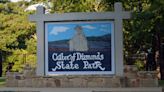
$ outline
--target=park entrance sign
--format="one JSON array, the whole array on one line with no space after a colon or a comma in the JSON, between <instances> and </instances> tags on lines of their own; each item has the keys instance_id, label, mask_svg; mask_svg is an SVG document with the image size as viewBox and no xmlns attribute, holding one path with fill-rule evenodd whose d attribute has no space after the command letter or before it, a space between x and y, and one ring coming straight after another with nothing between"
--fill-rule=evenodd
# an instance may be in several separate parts
<instances>
[{"instance_id":1,"label":"park entrance sign","mask_svg":"<svg viewBox=\"0 0 164 92\"><path fill-rule=\"evenodd\" d=\"M81 22L61 22L63 23L55 22L49 22L45 23L45 69L46 75L65 74L114 74L114 67L115 69L114 60L114 51L113 37L114 29L114 25L113 21L83 21L85 22L79 21Z\"/></svg>"},{"instance_id":2,"label":"park entrance sign","mask_svg":"<svg viewBox=\"0 0 164 92\"><path fill-rule=\"evenodd\" d=\"M37 23L37 52L38 63L37 64L37 75L41 76L50 75L66 74L69 75L94 74L103 74L112 75L123 76L123 46L122 25L123 19L127 19L130 18L130 12L122 11L122 3L115 3L114 12L103 12L95 13L97 12L85 13L75 13L53 14L45 14L45 11L43 7L37 7L37 12L29 17L31 21L36 21Z\"/></svg>"}]
</instances>

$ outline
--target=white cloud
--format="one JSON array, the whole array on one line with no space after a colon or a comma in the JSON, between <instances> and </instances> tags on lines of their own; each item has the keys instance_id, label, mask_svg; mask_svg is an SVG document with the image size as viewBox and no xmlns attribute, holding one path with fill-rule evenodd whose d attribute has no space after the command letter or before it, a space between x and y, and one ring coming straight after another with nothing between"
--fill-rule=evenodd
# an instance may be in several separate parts
<instances>
[{"instance_id":1,"label":"white cloud","mask_svg":"<svg viewBox=\"0 0 164 92\"><path fill-rule=\"evenodd\" d=\"M90 25L86 25L81 27L89 29L94 29L96 28Z\"/></svg>"},{"instance_id":2,"label":"white cloud","mask_svg":"<svg viewBox=\"0 0 164 92\"><path fill-rule=\"evenodd\" d=\"M69 29L68 27L60 26L56 27L54 27L50 33L50 35L58 35L58 33L65 32Z\"/></svg>"}]
</instances>

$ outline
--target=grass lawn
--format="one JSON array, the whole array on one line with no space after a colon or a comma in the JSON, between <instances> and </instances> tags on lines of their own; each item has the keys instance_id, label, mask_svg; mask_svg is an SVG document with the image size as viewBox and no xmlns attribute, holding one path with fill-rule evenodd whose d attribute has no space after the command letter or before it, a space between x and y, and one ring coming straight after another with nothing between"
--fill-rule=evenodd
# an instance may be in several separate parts
<instances>
[{"instance_id":1,"label":"grass lawn","mask_svg":"<svg viewBox=\"0 0 164 92\"><path fill-rule=\"evenodd\" d=\"M5 83L6 79L4 77L0 77L0 87L3 87Z\"/></svg>"},{"instance_id":2,"label":"grass lawn","mask_svg":"<svg viewBox=\"0 0 164 92\"><path fill-rule=\"evenodd\" d=\"M160 86L164 86L164 80L160 80L158 81L159 85Z\"/></svg>"}]
</instances>

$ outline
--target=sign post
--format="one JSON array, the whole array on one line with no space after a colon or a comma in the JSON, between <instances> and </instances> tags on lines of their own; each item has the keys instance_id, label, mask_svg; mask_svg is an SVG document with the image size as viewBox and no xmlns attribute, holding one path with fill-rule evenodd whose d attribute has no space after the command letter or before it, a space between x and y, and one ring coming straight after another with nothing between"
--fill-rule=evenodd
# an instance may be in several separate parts
<instances>
[{"instance_id":1,"label":"sign post","mask_svg":"<svg viewBox=\"0 0 164 92\"><path fill-rule=\"evenodd\" d=\"M127 11L123 11L122 4L120 3L115 3L113 12L108 12L98 13L94 12L86 13L74 13L54 14L45 14L45 9L42 7L37 7L37 13L29 16L30 21L35 21L37 25L37 52L37 75L42 76L49 74L49 66L52 65L46 62L49 62L49 56L50 50L49 52L50 44L50 40L49 36L47 32L50 30L51 26L56 27L57 24L59 28L61 26L65 26L65 29L69 29L67 27L71 28L76 25L74 31L78 29L77 33L81 35L83 34L80 30L84 29L84 26L89 25L89 24L93 26L93 28L97 25L102 24L107 25L111 25L111 30L108 26L109 29L106 29L106 31L111 32L112 36L111 38L112 40L110 43L112 48L111 49L112 54L111 58L112 58L110 63L112 67L112 69L106 74L110 73L118 76L123 76L123 35L122 28L123 30L122 22L123 24L123 19L129 19L131 14ZM84 36L80 36L82 37L83 46L79 46L74 44L74 40L70 40L69 43L69 50L71 53L65 55L67 56L71 55L75 55L76 60L77 60L78 52L83 55L87 55L89 54L87 53L82 53L84 52L94 48L92 46L88 47L87 39L91 36L86 36L86 39ZM100 55L99 60L94 58L91 59L94 60L89 62L95 62L95 60L97 61L102 69L103 70L104 69L104 65L100 65L103 64L100 59L102 58L103 61L105 55L98 50L97 53L92 53L88 55L97 56ZM58 53L57 52L58 50L54 50L57 51L53 53L51 53L51 58L55 61L57 66L60 67L65 63L62 63L62 60L58 59L56 61L56 57L61 54L62 56L62 52ZM88 64L87 60L82 60L83 64L87 64ZM90 21L88 22L83 22L79 23L79 21ZM107 48L101 45L100 47L107 49ZM79 70L78 70L78 69L74 71L78 71L80 72L84 70ZM88 32L88 34L84 32L85 35L90 35ZM74 22L69 23L67 22L69 21L73 21ZM60 71L64 71L63 74L65 73L65 69ZM83 27L81 27L77 26L77 24L81 26ZM112 25L114 30L112 32ZM109 43L105 43L106 46ZM78 67L74 67L75 70ZM93 72L95 72L100 70L96 70ZM84 65L83 65L83 69L85 68ZM59 23L59 22L63 22L64 23ZM57 61L58 61L60 62L58 64ZM52 34L56 34L58 33L54 33ZM97 21L95 22L92 21ZM63 31L62 29L61 32ZM73 38L68 38L71 39ZM95 40L98 41L100 40ZM98 73L93 73L96 74Z\"/></svg>"}]
</instances>

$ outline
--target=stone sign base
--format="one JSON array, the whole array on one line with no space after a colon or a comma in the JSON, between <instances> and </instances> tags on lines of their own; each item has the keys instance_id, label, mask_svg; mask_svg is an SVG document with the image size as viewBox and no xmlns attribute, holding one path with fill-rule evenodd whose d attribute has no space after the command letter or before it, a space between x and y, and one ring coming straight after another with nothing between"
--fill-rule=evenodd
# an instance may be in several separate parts
<instances>
[{"instance_id":1,"label":"stone sign base","mask_svg":"<svg viewBox=\"0 0 164 92\"><path fill-rule=\"evenodd\" d=\"M12 72L8 72L6 78L6 86L9 87L26 87L39 88L43 87L60 88L97 88L95 87L102 88L115 88L138 87L158 87L158 83L157 74L155 71L138 71L136 67L134 66L125 66L124 73L124 77L115 76L103 75L86 75L80 76L82 75L76 76L65 75L61 75L50 77L44 77L36 76L35 74L35 70L28 67L25 68L23 73Z\"/></svg>"},{"instance_id":2,"label":"stone sign base","mask_svg":"<svg viewBox=\"0 0 164 92\"><path fill-rule=\"evenodd\" d=\"M24 88L20 87L22 88L0 88L0 92L162 92L162 88L158 87L160 88L157 87L153 88L155 87L143 88L26 88L22 87Z\"/></svg>"}]
</instances>

